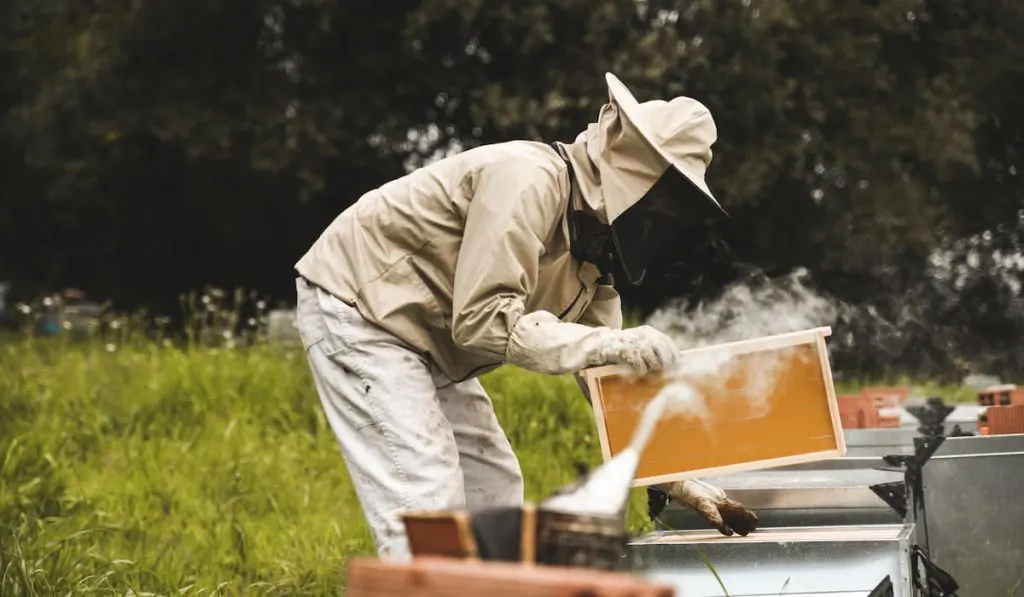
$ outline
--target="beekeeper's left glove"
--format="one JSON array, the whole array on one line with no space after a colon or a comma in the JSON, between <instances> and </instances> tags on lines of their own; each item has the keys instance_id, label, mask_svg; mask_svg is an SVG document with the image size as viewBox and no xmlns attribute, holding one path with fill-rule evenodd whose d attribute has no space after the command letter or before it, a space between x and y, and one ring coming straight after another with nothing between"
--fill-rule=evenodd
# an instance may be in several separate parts
<instances>
[{"instance_id":1,"label":"beekeeper's left glove","mask_svg":"<svg viewBox=\"0 0 1024 597\"><path fill-rule=\"evenodd\" d=\"M694 479L658 485L658 488L667 493L669 497L693 509L724 535L729 536L736 534L746 536L757 528L759 521L755 513L742 504L728 497L723 490L709 483Z\"/></svg>"}]
</instances>

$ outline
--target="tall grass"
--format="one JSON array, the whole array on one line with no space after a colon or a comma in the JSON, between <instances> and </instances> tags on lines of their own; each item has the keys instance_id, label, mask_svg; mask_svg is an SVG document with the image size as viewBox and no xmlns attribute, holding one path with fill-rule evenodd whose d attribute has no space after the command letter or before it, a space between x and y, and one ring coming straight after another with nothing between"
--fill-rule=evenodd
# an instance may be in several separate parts
<instances>
[{"instance_id":1,"label":"tall grass","mask_svg":"<svg viewBox=\"0 0 1024 597\"><path fill-rule=\"evenodd\" d=\"M241 347L225 341L216 346L196 341L203 333L190 333L188 342L173 344L137 332L121 318L103 323L101 334L79 341L18 336L0 339L0 596L92 594L143 595L338 594L344 582L344 561L355 554L372 554L372 544L333 436L324 421L302 352L258 342ZM529 499L541 498L574 478L577 464L596 465L600 460L591 411L570 378L541 376L506 366L482 379L522 463ZM634 532L647 530L644 492L636 490L629 511Z\"/></svg>"},{"instance_id":2,"label":"tall grass","mask_svg":"<svg viewBox=\"0 0 1024 597\"><path fill-rule=\"evenodd\" d=\"M261 345L233 349L168 346L124 335L119 342L9 339L0 343L0 595L135 594L335 594L341 585L345 557L372 553L372 545L336 444L322 415L302 352ZM537 499L575 478L575 465L600 462L591 414L572 379L545 377L506 367L484 378L502 423L521 458L529 499Z\"/></svg>"}]
</instances>

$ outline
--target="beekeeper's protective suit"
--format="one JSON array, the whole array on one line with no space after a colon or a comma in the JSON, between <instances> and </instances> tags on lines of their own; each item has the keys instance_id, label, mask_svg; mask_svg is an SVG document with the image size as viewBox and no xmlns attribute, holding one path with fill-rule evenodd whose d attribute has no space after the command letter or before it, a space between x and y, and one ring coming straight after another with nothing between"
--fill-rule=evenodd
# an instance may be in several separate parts
<instances>
[{"instance_id":1,"label":"beekeeper's protective suit","mask_svg":"<svg viewBox=\"0 0 1024 597\"><path fill-rule=\"evenodd\" d=\"M323 408L340 445L380 557L403 559L409 556L400 516L405 511L516 505L524 501L522 471L477 376L507 363L547 374L574 373L591 366L623 363L643 373L671 366L679 351L672 339L648 326L622 330L621 301L608 276L616 273L634 285L642 280L646 266L664 240L684 232L688 222L722 211L703 180L717 133L711 114L697 101L685 98L639 104L615 76L607 75L611 100L573 144L513 141L474 148L422 168L367 193L334 220L297 264L298 324ZM716 509L726 499L721 491L695 481L669 487L670 495L702 512L714 525L729 533Z\"/></svg>"}]
</instances>

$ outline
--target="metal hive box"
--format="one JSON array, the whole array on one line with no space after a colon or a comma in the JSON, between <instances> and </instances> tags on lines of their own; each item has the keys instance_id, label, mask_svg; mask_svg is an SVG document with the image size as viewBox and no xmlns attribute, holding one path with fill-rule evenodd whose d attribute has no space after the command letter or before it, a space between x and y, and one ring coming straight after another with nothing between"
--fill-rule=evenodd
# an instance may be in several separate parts
<instances>
[{"instance_id":1,"label":"metal hive box","mask_svg":"<svg viewBox=\"0 0 1024 597\"><path fill-rule=\"evenodd\" d=\"M670 380L660 374L638 378L620 366L596 367L583 372L592 403L604 460L610 459L630 442L639 423L642 410L666 386L683 382L703 403L698 411L670 410L659 420L643 453L633 485L637 486L801 463L843 456L846 449L825 341L832 329L824 327L682 351L683 371ZM715 366L687 372L687 363L715 362Z\"/></svg>"},{"instance_id":2,"label":"metal hive box","mask_svg":"<svg viewBox=\"0 0 1024 597\"><path fill-rule=\"evenodd\" d=\"M638 538L630 544L635 574L652 582L670 585L682 596L719 597L770 597L801 595L805 597L913 597L910 561L914 529L914 524L897 524L764 528L746 537L724 537L714 530L654 532ZM973 593L988 596L997 593Z\"/></svg>"}]
</instances>

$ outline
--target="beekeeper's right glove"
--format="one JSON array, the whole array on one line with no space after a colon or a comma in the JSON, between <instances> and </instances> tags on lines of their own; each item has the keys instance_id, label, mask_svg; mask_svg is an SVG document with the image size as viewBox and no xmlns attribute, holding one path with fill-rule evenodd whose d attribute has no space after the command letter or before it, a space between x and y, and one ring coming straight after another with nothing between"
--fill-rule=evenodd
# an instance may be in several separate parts
<instances>
[{"instance_id":1,"label":"beekeeper's right glove","mask_svg":"<svg viewBox=\"0 0 1024 597\"><path fill-rule=\"evenodd\" d=\"M729 537L735 533L745 537L755 530L760 522L757 515L743 504L728 497L725 491L714 485L695 478L661 485L657 488L663 491L672 499L693 509L722 534Z\"/></svg>"},{"instance_id":2,"label":"beekeeper's right glove","mask_svg":"<svg viewBox=\"0 0 1024 597\"><path fill-rule=\"evenodd\" d=\"M654 328L647 325L621 330L604 327L591 327L562 321L549 312L538 311L521 316L513 329L507 348L507 362L532 371L553 374L565 374L596 366L618 364L631 368L640 376L674 367L678 362L680 350L671 338Z\"/></svg>"}]
</instances>

